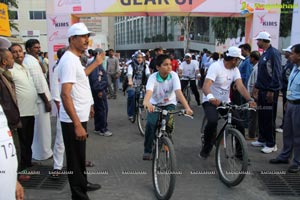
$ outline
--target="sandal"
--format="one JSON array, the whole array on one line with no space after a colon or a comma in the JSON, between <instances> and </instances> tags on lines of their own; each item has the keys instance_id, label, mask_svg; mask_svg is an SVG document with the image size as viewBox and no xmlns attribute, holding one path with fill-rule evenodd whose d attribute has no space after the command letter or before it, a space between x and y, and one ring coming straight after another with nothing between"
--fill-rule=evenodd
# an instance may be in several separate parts
<instances>
[{"instance_id":1,"label":"sandal","mask_svg":"<svg viewBox=\"0 0 300 200\"><path fill-rule=\"evenodd\" d=\"M92 161L86 161L86 167L94 167L94 163L93 165Z\"/></svg>"},{"instance_id":2,"label":"sandal","mask_svg":"<svg viewBox=\"0 0 300 200\"><path fill-rule=\"evenodd\" d=\"M50 174L51 179L59 179L61 175L61 170L57 169L53 169L55 170L52 170L51 175Z\"/></svg>"}]
</instances>

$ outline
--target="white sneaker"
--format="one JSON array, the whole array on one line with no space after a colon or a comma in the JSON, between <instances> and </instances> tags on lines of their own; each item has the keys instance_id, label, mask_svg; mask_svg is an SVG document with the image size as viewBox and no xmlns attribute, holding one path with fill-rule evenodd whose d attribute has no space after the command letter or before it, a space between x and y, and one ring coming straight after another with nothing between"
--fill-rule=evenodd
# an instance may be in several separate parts
<instances>
[{"instance_id":1,"label":"white sneaker","mask_svg":"<svg viewBox=\"0 0 300 200\"><path fill-rule=\"evenodd\" d=\"M281 133L283 133L283 129L281 128L276 128L276 132Z\"/></svg>"},{"instance_id":2,"label":"white sneaker","mask_svg":"<svg viewBox=\"0 0 300 200\"><path fill-rule=\"evenodd\" d=\"M268 154L274 152L275 152L279 149L277 149L277 145L273 146L275 147L269 147L265 146L262 150L261 148L261 152Z\"/></svg>"},{"instance_id":3,"label":"white sneaker","mask_svg":"<svg viewBox=\"0 0 300 200\"><path fill-rule=\"evenodd\" d=\"M264 147L266 144L267 143L256 141L252 142L251 141L251 145L255 147Z\"/></svg>"},{"instance_id":4,"label":"white sneaker","mask_svg":"<svg viewBox=\"0 0 300 200\"><path fill-rule=\"evenodd\" d=\"M107 137L112 136L112 132L108 131L107 131L103 133L101 132L99 132L100 137L101 136L103 136Z\"/></svg>"}]
</instances>

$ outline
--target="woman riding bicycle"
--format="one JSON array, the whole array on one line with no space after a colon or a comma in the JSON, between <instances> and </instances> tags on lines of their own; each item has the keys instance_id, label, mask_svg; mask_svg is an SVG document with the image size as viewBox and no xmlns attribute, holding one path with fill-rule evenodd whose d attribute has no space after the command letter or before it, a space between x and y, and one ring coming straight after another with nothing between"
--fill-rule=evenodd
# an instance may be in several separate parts
<instances>
[{"instance_id":1,"label":"woman riding bicycle","mask_svg":"<svg viewBox=\"0 0 300 200\"><path fill-rule=\"evenodd\" d=\"M216 134L217 127L218 121L218 112L216 108L220 105L221 102L230 102L229 94L231 82L235 82L236 87L240 94L250 103L250 107L256 107L255 103L246 89L243 84L240 73L237 67L240 61L245 58L241 54L241 49L234 47L230 47L224 54L224 60L222 61L216 62L211 65L208 70L203 87L203 92L204 94L202 102L203 108L208 121L205 127L204 132L204 144L200 153L200 157L206 158L208 157L211 150L212 150L214 138ZM244 135L244 128L237 120L233 120L233 124L235 124L237 129Z\"/></svg>"},{"instance_id":2,"label":"woman riding bicycle","mask_svg":"<svg viewBox=\"0 0 300 200\"><path fill-rule=\"evenodd\" d=\"M128 117L130 121L134 120L134 118L135 112L134 114L135 106L135 97L136 99L135 92L135 87L138 87L142 85L146 85L147 79L147 78L150 74L150 71L147 64L145 62L145 54L139 51L138 50L135 54L131 63L128 67L127 78L128 76L128 85L127 92L128 96L127 103L127 111Z\"/></svg>"},{"instance_id":3,"label":"woman riding bicycle","mask_svg":"<svg viewBox=\"0 0 300 200\"><path fill-rule=\"evenodd\" d=\"M170 57L164 54L158 56L156 61L156 65L158 72L153 73L149 78L146 87L146 93L143 104L145 108L147 108L149 112L147 117L147 121L145 133L144 150L143 160L151 160L152 147L155 134L158 117L159 113L153 112L156 105L163 109L170 110L174 110L177 103L176 98L177 97L185 109L188 115L192 115L193 113L182 93L181 88L179 77L176 73L172 71L172 65Z\"/></svg>"}]
</instances>

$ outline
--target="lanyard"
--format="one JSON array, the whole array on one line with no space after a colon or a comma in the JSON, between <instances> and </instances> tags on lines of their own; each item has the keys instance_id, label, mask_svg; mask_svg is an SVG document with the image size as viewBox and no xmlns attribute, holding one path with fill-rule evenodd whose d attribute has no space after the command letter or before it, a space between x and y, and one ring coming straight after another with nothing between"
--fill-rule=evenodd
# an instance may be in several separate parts
<instances>
[{"instance_id":1,"label":"lanyard","mask_svg":"<svg viewBox=\"0 0 300 200\"><path fill-rule=\"evenodd\" d=\"M290 85L289 83L289 88L290 88L294 80L300 71L298 68L296 73L291 80Z\"/></svg>"}]
</instances>

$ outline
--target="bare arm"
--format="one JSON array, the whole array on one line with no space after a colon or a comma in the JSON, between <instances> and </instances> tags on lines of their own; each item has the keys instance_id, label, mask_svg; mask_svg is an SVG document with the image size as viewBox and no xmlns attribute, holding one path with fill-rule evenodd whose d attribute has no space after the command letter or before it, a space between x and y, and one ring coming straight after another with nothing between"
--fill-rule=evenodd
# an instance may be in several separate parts
<instances>
[{"instance_id":1,"label":"bare arm","mask_svg":"<svg viewBox=\"0 0 300 200\"><path fill-rule=\"evenodd\" d=\"M47 112L51 112L51 103L49 102L45 93L40 93L38 94L43 101L45 105L45 111Z\"/></svg>"},{"instance_id":2,"label":"bare arm","mask_svg":"<svg viewBox=\"0 0 300 200\"><path fill-rule=\"evenodd\" d=\"M193 115L193 112L188 104L188 103L185 98L181 90L180 89L175 91L176 95L176 96L181 103L185 109L187 114L189 115Z\"/></svg>"},{"instance_id":3,"label":"bare arm","mask_svg":"<svg viewBox=\"0 0 300 200\"><path fill-rule=\"evenodd\" d=\"M214 82L210 79L206 78L204 82L203 88L203 92L205 96L207 96L208 99L210 103L216 106L219 106L221 102L212 95L211 92L210 88L213 83Z\"/></svg>"},{"instance_id":4,"label":"bare arm","mask_svg":"<svg viewBox=\"0 0 300 200\"><path fill-rule=\"evenodd\" d=\"M148 109L149 112L153 112L154 110L154 106L150 103L150 99L153 93L151 90L147 90L145 95L143 104L146 109Z\"/></svg>"},{"instance_id":5,"label":"bare arm","mask_svg":"<svg viewBox=\"0 0 300 200\"><path fill-rule=\"evenodd\" d=\"M246 100L247 101L253 100L252 99L249 93L245 87L242 81L242 79L238 79L235 81L236 87L239 92Z\"/></svg>"},{"instance_id":6,"label":"bare arm","mask_svg":"<svg viewBox=\"0 0 300 200\"><path fill-rule=\"evenodd\" d=\"M73 84L74 83L64 83L63 85L62 83L62 88L61 95L62 103L67 113L71 119L74 124L75 132L77 141L78 140L84 141L87 137L87 134L85 130L82 126L79 118L76 112L73 101L71 96L71 92Z\"/></svg>"}]
</instances>

